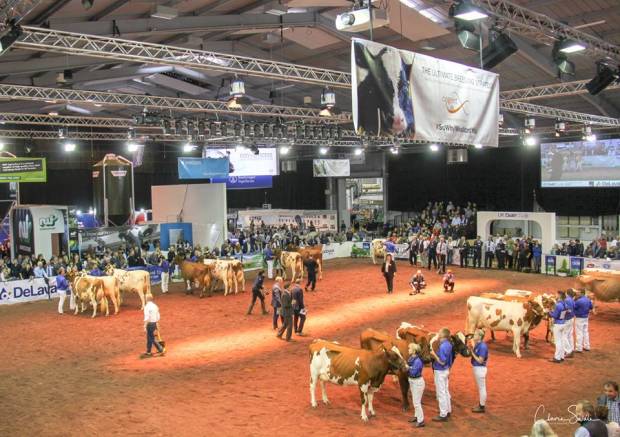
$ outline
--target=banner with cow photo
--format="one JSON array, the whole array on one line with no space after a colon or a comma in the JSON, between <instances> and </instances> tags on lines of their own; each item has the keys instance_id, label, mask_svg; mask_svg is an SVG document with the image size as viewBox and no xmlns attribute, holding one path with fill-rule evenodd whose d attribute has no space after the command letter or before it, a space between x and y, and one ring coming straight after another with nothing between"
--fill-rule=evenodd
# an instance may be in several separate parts
<instances>
[{"instance_id":1,"label":"banner with cow photo","mask_svg":"<svg viewBox=\"0 0 620 437\"><path fill-rule=\"evenodd\" d=\"M498 147L499 91L499 76L494 73L377 43L354 38L352 42L352 75L353 117L356 131L360 135L397 135L412 139L431 142L469 144L478 144L488 147Z\"/></svg>"}]
</instances>

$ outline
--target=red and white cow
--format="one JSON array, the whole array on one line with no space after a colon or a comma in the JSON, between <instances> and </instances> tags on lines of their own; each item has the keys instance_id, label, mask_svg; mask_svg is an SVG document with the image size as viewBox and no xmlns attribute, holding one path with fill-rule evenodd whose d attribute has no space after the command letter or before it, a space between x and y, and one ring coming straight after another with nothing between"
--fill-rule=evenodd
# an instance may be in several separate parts
<instances>
[{"instance_id":1,"label":"red and white cow","mask_svg":"<svg viewBox=\"0 0 620 437\"><path fill-rule=\"evenodd\" d=\"M281 264L283 272L283 279L286 280L287 278L287 270L290 270L291 274L291 282L294 282L297 276L299 275L299 278L303 278L303 266L302 257L300 253L296 252L282 251L280 257Z\"/></svg>"},{"instance_id":2,"label":"red and white cow","mask_svg":"<svg viewBox=\"0 0 620 437\"><path fill-rule=\"evenodd\" d=\"M141 309L144 308L146 296L151 295L150 275L148 271L140 270L133 270L129 271L120 269L117 269L110 265L109 264L105 271L108 276L113 276L118 280L120 287L120 292L130 292L138 294L141 302Z\"/></svg>"},{"instance_id":3,"label":"red and white cow","mask_svg":"<svg viewBox=\"0 0 620 437\"><path fill-rule=\"evenodd\" d=\"M366 406L371 417L375 415L373 404L374 393L379 390L386 376L391 369L396 372L408 367L396 345L389 350L382 346L377 350L373 351L348 347L336 343L323 340L315 340L309 345L310 359L310 384L311 406L316 409L317 405L315 394L317 381L321 383L322 399L324 404L329 404L324 383L329 382L340 385L358 385L361 401L361 417L363 421L368 421Z\"/></svg>"},{"instance_id":4,"label":"red and white cow","mask_svg":"<svg viewBox=\"0 0 620 437\"><path fill-rule=\"evenodd\" d=\"M384 244L388 239L373 239L371 243L371 249L370 247L371 256L373 264L376 264L376 259L379 258L383 260L385 257L386 253L385 249Z\"/></svg>"}]
</instances>

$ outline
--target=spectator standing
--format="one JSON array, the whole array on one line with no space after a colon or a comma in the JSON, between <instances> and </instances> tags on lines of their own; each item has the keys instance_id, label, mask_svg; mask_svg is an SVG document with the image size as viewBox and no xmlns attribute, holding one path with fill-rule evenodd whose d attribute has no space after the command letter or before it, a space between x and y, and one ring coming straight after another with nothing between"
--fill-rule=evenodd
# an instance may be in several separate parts
<instances>
[{"instance_id":1,"label":"spectator standing","mask_svg":"<svg viewBox=\"0 0 620 437\"><path fill-rule=\"evenodd\" d=\"M480 238L480 236L477 236L477 239L474 241L473 246L473 267L476 268L476 267L481 268L481 263L482 253L483 243Z\"/></svg>"},{"instance_id":2,"label":"spectator standing","mask_svg":"<svg viewBox=\"0 0 620 437\"><path fill-rule=\"evenodd\" d=\"M170 270L171 265L167 259L160 254L159 261L159 265L161 269L161 287L162 293L167 293L169 288Z\"/></svg>"},{"instance_id":3,"label":"spectator standing","mask_svg":"<svg viewBox=\"0 0 620 437\"><path fill-rule=\"evenodd\" d=\"M409 259L410 265L417 265L417 256L419 248L420 243L417 237L417 235L414 235L413 238L409 244Z\"/></svg>"},{"instance_id":4,"label":"spectator standing","mask_svg":"<svg viewBox=\"0 0 620 437\"><path fill-rule=\"evenodd\" d=\"M437 257L437 246L438 244L436 239L433 235L430 240L429 242L428 249L428 270L431 270L431 263L436 270L438 268Z\"/></svg>"},{"instance_id":5,"label":"spectator standing","mask_svg":"<svg viewBox=\"0 0 620 437\"><path fill-rule=\"evenodd\" d=\"M574 414L581 426L574 432L574 437L608 437L606 424L599 419L596 418L595 409L591 402L586 400L577 402Z\"/></svg>"},{"instance_id":6,"label":"spectator standing","mask_svg":"<svg viewBox=\"0 0 620 437\"><path fill-rule=\"evenodd\" d=\"M493 264L493 260L495 251L495 244L493 241L492 237L488 237L488 241L484 244L485 256L485 269L492 268Z\"/></svg>"},{"instance_id":7,"label":"spectator standing","mask_svg":"<svg viewBox=\"0 0 620 437\"><path fill-rule=\"evenodd\" d=\"M590 299L586 295L585 289L579 290L579 295L575 302L575 318L576 340L576 352L580 353L583 351L590 351L589 328L589 315L592 310L593 312L593 305Z\"/></svg>"},{"instance_id":8,"label":"spectator standing","mask_svg":"<svg viewBox=\"0 0 620 437\"><path fill-rule=\"evenodd\" d=\"M393 292L393 280L396 273L396 265L393 259L392 254L387 254L384 262L383 262L381 270L386 281L387 289L387 293L390 294Z\"/></svg>"},{"instance_id":9,"label":"spectator standing","mask_svg":"<svg viewBox=\"0 0 620 437\"><path fill-rule=\"evenodd\" d=\"M438 244L437 245L437 253L439 266L438 273L443 275L446 271L446 266L448 250L448 245L446 241L444 236L441 236Z\"/></svg>"},{"instance_id":10,"label":"spectator standing","mask_svg":"<svg viewBox=\"0 0 620 437\"><path fill-rule=\"evenodd\" d=\"M533 246L532 249L532 258L534 262L534 272L536 273L540 273L541 266L542 250L539 242L536 241Z\"/></svg>"}]
</instances>

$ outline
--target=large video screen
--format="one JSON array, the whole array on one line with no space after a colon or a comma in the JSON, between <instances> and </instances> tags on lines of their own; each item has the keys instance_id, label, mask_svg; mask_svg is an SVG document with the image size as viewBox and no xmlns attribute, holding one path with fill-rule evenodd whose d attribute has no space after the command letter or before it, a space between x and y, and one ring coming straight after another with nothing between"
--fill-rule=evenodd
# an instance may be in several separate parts
<instances>
[{"instance_id":1,"label":"large video screen","mask_svg":"<svg viewBox=\"0 0 620 437\"><path fill-rule=\"evenodd\" d=\"M620 187L620 139L607 139L609 140L562 142L541 144L541 187Z\"/></svg>"},{"instance_id":2,"label":"large video screen","mask_svg":"<svg viewBox=\"0 0 620 437\"><path fill-rule=\"evenodd\" d=\"M244 148L229 148L227 149L203 148L203 157L215 158L228 156L230 163L230 167L229 176L275 176L279 174L277 152L276 148L270 147L261 147L258 154L254 154L250 149Z\"/></svg>"}]
</instances>

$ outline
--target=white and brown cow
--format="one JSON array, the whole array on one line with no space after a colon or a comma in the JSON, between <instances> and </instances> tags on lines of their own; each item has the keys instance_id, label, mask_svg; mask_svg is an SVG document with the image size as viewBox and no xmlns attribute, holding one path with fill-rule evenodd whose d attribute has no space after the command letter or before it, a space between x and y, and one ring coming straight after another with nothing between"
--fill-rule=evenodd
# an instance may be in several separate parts
<instances>
[{"instance_id":1,"label":"white and brown cow","mask_svg":"<svg viewBox=\"0 0 620 437\"><path fill-rule=\"evenodd\" d=\"M179 265L181 275L186 285L186 294L193 294L193 286L196 286L201 289L200 297L202 298L207 292L209 297L212 295L212 289L211 285L213 281L213 274L214 266L201 263L188 261L177 255L174 262Z\"/></svg>"},{"instance_id":2,"label":"white and brown cow","mask_svg":"<svg viewBox=\"0 0 620 437\"><path fill-rule=\"evenodd\" d=\"M215 291L223 287L225 297L233 288L236 295L238 290L236 277L233 272L233 268L231 262L227 260L211 259L203 259L204 264L212 267L213 280L211 284L212 290Z\"/></svg>"},{"instance_id":3,"label":"white and brown cow","mask_svg":"<svg viewBox=\"0 0 620 437\"><path fill-rule=\"evenodd\" d=\"M371 243L371 249L370 247L371 256L373 264L377 264L376 263L377 258L384 260L386 253L385 249L384 244L388 239L373 239Z\"/></svg>"},{"instance_id":4,"label":"white and brown cow","mask_svg":"<svg viewBox=\"0 0 620 437\"><path fill-rule=\"evenodd\" d=\"M301 248L294 246L290 247L288 250L298 252L302 257L302 263L308 260L311 255L317 263L318 267L318 279L321 280L322 278L323 264L323 244L319 244L314 246L308 246Z\"/></svg>"},{"instance_id":5,"label":"white and brown cow","mask_svg":"<svg viewBox=\"0 0 620 437\"><path fill-rule=\"evenodd\" d=\"M322 398L324 405L329 403L325 387L325 381L340 385L358 385L361 401L361 417L363 421L369 420L365 408L371 416L375 415L373 404L374 393L379 390L386 376L390 370L397 371L408 367L397 347L388 350L382 346L376 351L346 347L334 342L330 342L323 340L315 340L309 345L310 359L310 386L311 404L314 409L317 405L315 394L317 381L321 383Z\"/></svg>"},{"instance_id":6,"label":"white and brown cow","mask_svg":"<svg viewBox=\"0 0 620 437\"><path fill-rule=\"evenodd\" d=\"M121 269L115 269L112 265L108 265L105 271L107 275L115 277L119 283L121 293L129 292L138 294L141 302L141 309L144 308L146 296L152 295L151 292L150 275L148 271L142 270L133 270L129 271Z\"/></svg>"},{"instance_id":7,"label":"white and brown cow","mask_svg":"<svg viewBox=\"0 0 620 437\"><path fill-rule=\"evenodd\" d=\"M587 268L583 270L582 275L577 277L578 288L584 288L594 295L596 299L607 302L620 301L620 271L615 271L603 269Z\"/></svg>"},{"instance_id":8,"label":"white and brown cow","mask_svg":"<svg viewBox=\"0 0 620 437\"><path fill-rule=\"evenodd\" d=\"M524 301L518 300L514 297L510 300L502 300L477 296L470 296L467 301L467 309L466 332L472 334L478 327L492 331L504 331L513 333L513 351L517 357L521 359L520 346L520 341L522 334L524 338L524 348L527 350L530 330L534 329L542 320L545 315L545 308L543 304L543 296L539 296L534 299Z\"/></svg>"},{"instance_id":9,"label":"white and brown cow","mask_svg":"<svg viewBox=\"0 0 620 437\"><path fill-rule=\"evenodd\" d=\"M283 272L283 279L286 280L287 278L287 270L290 270L291 274L291 282L294 282L298 274L300 278L303 278L303 269L302 256L297 252L282 251L280 257L281 264Z\"/></svg>"},{"instance_id":10,"label":"white and brown cow","mask_svg":"<svg viewBox=\"0 0 620 437\"><path fill-rule=\"evenodd\" d=\"M119 283L117 279L113 277L105 277L91 276L84 273L72 273L67 274L71 284L73 293L75 297L75 310L74 314L77 314L81 306L81 312L85 311L87 304L91 304L93 311L92 318L96 317L97 307L99 304L101 312L105 311L105 315L109 316L109 308L108 299L112 300L115 310L114 314L118 314L120 305L120 298Z\"/></svg>"}]
</instances>

